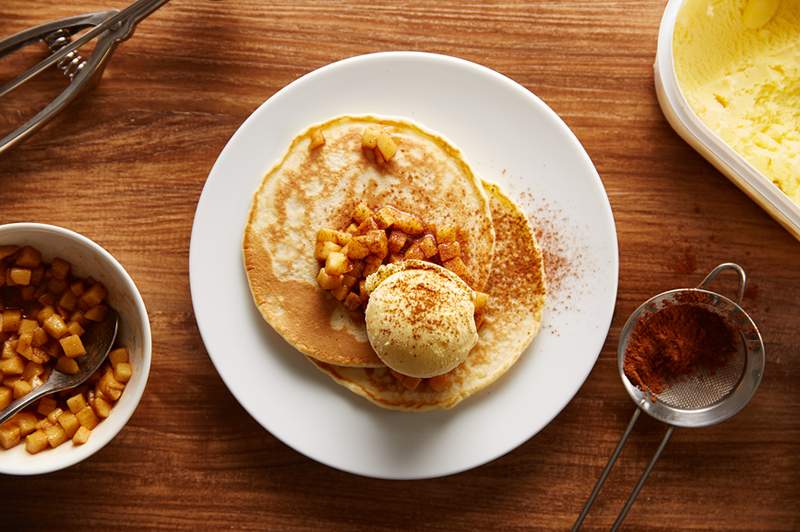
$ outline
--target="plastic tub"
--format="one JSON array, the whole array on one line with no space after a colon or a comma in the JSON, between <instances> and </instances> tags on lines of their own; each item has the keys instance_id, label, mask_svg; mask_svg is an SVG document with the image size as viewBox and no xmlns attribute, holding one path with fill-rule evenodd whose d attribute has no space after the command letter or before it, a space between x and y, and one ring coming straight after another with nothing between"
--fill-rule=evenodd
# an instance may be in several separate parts
<instances>
[{"instance_id":1,"label":"plastic tub","mask_svg":"<svg viewBox=\"0 0 800 532\"><path fill-rule=\"evenodd\" d=\"M673 128L680 136L782 225L796 238L800 241L800 206L796 205L786 194L705 125L694 112L682 93L674 67L673 52L673 36L676 19L685 0L670 0L665 10L660 26L656 59L654 67L656 92L662 111Z\"/></svg>"}]
</instances>

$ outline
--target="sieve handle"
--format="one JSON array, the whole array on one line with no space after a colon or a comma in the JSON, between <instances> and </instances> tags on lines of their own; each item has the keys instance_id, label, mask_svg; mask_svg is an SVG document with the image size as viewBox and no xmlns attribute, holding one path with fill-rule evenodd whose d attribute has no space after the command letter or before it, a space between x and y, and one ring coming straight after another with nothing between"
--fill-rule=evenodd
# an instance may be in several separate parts
<instances>
[{"instance_id":1,"label":"sieve handle","mask_svg":"<svg viewBox=\"0 0 800 532\"><path fill-rule=\"evenodd\" d=\"M612 468L619 456L641 413L640 409L636 408L631 418L627 427L610 458L597 481L592 492L572 528L572 532L578 531L582 525L609 474Z\"/></svg>"},{"instance_id":2,"label":"sieve handle","mask_svg":"<svg viewBox=\"0 0 800 532\"><path fill-rule=\"evenodd\" d=\"M734 263L723 263L714 268L703 280L698 287L699 288L709 290L708 285L715 280L720 273L726 270L732 270L736 272L738 277L739 282L737 300L736 299L737 304L741 304L744 294L746 283L746 274L742 267Z\"/></svg>"},{"instance_id":3,"label":"sieve handle","mask_svg":"<svg viewBox=\"0 0 800 532\"><path fill-rule=\"evenodd\" d=\"M636 499L644 484L671 437L674 430L674 426L669 426L658 448L630 495L611 528L611 532L618 531L629 511Z\"/></svg>"}]
</instances>

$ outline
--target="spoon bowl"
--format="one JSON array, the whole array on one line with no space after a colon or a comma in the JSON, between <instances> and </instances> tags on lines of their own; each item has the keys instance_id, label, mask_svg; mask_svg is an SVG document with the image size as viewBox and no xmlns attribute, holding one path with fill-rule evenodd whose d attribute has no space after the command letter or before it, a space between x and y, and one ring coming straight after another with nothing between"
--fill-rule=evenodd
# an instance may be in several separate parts
<instances>
[{"instance_id":1,"label":"spoon bowl","mask_svg":"<svg viewBox=\"0 0 800 532\"><path fill-rule=\"evenodd\" d=\"M118 331L118 316L113 310L109 310L105 319L94 325L87 331L84 342L86 354L77 358L78 372L71 375L66 374L54 368L46 382L26 395L14 401L4 409L0 411L0 425L28 406L45 396L81 385L102 365L113 345Z\"/></svg>"}]
</instances>

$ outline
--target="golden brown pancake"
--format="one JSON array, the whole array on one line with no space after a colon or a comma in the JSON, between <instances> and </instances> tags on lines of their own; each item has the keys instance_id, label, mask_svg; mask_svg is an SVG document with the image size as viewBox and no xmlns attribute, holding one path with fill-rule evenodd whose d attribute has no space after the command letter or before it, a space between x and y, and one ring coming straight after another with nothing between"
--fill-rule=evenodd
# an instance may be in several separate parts
<instances>
[{"instance_id":1,"label":"golden brown pancake","mask_svg":"<svg viewBox=\"0 0 800 532\"><path fill-rule=\"evenodd\" d=\"M495 237L488 200L483 189L458 150L441 138L407 122L366 116L336 118L308 130L295 138L282 160L267 173L253 200L243 242L244 262L252 296L262 316L280 335L301 352L320 361L343 366L380 367L381 363L368 343L363 320L353 320L341 304L319 288L315 279L319 269L314 250L317 231L322 228L343 228L357 203L363 201L374 208L389 205L420 216L427 223L458 226L467 240L461 255L470 273L465 280L478 291L485 286L491 271ZM384 128L392 135L398 147L397 153L386 165L379 166L365 158L361 148L361 133L369 126ZM308 149L312 130L322 131L326 144L313 150Z\"/></svg>"},{"instance_id":2,"label":"golden brown pancake","mask_svg":"<svg viewBox=\"0 0 800 532\"><path fill-rule=\"evenodd\" d=\"M524 213L494 185L484 182L484 186L489 194L496 236L494 264L486 289L490 296L485 320L479 332L479 341L464 363L453 371L449 388L439 392L433 390L424 382L414 391L406 389L392 376L387 368L357 368L339 367L312 360L319 369L343 386L381 407L398 410L421 411L439 408L451 408L467 397L488 386L505 373L518 359L539 331L546 292L542 254Z\"/></svg>"}]
</instances>

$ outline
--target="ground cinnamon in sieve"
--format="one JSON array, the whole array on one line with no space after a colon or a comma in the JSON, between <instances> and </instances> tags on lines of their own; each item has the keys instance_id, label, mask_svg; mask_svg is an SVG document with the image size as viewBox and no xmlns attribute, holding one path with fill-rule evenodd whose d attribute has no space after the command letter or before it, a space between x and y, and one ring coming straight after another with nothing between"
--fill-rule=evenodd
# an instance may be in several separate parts
<instances>
[{"instance_id":1,"label":"ground cinnamon in sieve","mask_svg":"<svg viewBox=\"0 0 800 532\"><path fill-rule=\"evenodd\" d=\"M734 333L724 318L702 306L694 304L671 304L653 313L644 315L633 330L626 349L623 368L628 379L641 390L658 394L662 392L673 382L701 368L712 372L726 365L736 350Z\"/></svg>"}]
</instances>

